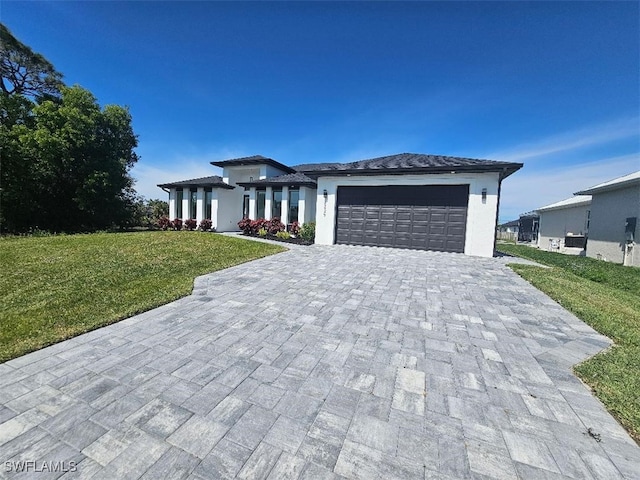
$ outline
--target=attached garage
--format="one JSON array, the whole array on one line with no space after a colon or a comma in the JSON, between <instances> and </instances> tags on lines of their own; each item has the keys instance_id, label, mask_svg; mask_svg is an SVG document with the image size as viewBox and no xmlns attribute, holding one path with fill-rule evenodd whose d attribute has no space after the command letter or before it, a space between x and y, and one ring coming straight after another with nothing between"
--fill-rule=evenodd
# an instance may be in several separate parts
<instances>
[{"instance_id":1,"label":"attached garage","mask_svg":"<svg viewBox=\"0 0 640 480\"><path fill-rule=\"evenodd\" d=\"M469 184L464 185L394 185L372 186L338 186L337 193L336 243L343 244L405 248L463 253L465 248L465 239L469 190Z\"/></svg>"},{"instance_id":2,"label":"attached garage","mask_svg":"<svg viewBox=\"0 0 640 480\"><path fill-rule=\"evenodd\" d=\"M315 243L324 245L341 244L440 251L487 257L493 256L498 213L501 181L522 167L522 164L488 160L405 153L348 163L333 163L300 165L294 168L317 181L316 228Z\"/></svg>"}]
</instances>

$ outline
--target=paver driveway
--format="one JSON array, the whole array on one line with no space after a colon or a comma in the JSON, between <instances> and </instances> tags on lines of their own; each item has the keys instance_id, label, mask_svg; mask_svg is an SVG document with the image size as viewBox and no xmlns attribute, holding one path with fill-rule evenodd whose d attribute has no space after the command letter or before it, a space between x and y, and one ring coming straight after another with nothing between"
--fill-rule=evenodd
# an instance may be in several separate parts
<instances>
[{"instance_id":1,"label":"paver driveway","mask_svg":"<svg viewBox=\"0 0 640 480\"><path fill-rule=\"evenodd\" d=\"M495 260L449 254L340 246L297 249L199 278L191 297L0 365L0 475L13 479L18 461L33 461L29 471L36 479L59 477L62 472L34 473L34 469L72 469L62 478L338 478L388 479L435 478L639 478L640 449L570 372L571 365L607 346L609 342Z\"/></svg>"}]
</instances>

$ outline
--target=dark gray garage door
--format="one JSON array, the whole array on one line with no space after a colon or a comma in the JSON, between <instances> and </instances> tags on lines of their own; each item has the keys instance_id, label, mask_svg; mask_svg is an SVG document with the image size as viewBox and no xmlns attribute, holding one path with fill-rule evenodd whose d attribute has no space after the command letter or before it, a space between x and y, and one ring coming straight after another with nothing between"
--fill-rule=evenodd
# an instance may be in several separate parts
<instances>
[{"instance_id":1,"label":"dark gray garage door","mask_svg":"<svg viewBox=\"0 0 640 480\"><path fill-rule=\"evenodd\" d=\"M337 193L337 207L336 240L338 244L346 244L406 248L464 253L467 210L469 190L469 185L445 185L411 186L393 185L395 186L339 187Z\"/></svg>"}]
</instances>

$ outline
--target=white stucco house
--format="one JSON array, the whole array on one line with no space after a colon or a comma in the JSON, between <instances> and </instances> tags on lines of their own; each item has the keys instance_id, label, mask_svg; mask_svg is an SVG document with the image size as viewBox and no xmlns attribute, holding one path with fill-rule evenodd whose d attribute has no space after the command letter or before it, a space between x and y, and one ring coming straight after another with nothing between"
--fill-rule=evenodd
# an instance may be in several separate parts
<instances>
[{"instance_id":1,"label":"white stucco house","mask_svg":"<svg viewBox=\"0 0 640 480\"><path fill-rule=\"evenodd\" d=\"M267 157L255 156L210 162L223 170L222 176L214 176L158 185L169 193L170 218L200 219L209 218L218 232L238 231L237 222L243 218L257 219L279 217L284 224L316 222L316 244L350 244L456 252L487 257L493 256L501 182L522 167L522 163L515 163L421 154L405 153L347 163L326 163L289 166Z\"/></svg>"},{"instance_id":2,"label":"white stucco house","mask_svg":"<svg viewBox=\"0 0 640 480\"><path fill-rule=\"evenodd\" d=\"M591 195L578 195L537 209L539 217L539 226L537 243L539 248L562 253L579 255L584 251L590 220Z\"/></svg>"},{"instance_id":3,"label":"white stucco house","mask_svg":"<svg viewBox=\"0 0 640 480\"><path fill-rule=\"evenodd\" d=\"M576 195L591 195L590 222L586 252L587 256L630 266L640 267L640 248L639 244L640 224L640 170L633 173L599 184L576 193Z\"/></svg>"}]
</instances>

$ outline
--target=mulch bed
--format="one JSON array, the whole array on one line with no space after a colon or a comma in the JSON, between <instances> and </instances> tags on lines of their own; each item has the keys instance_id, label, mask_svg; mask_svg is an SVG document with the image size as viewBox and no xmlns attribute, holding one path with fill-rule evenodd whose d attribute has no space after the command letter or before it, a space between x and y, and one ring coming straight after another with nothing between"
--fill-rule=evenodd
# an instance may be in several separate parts
<instances>
[{"instance_id":1,"label":"mulch bed","mask_svg":"<svg viewBox=\"0 0 640 480\"><path fill-rule=\"evenodd\" d=\"M255 234L250 234L242 233L243 236L246 236L271 240L272 240L284 243L289 243L301 245L311 245L314 243L303 239L299 237L291 237L288 239L283 239L271 234L267 234L266 236L262 236Z\"/></svg>"}]
</instances>

